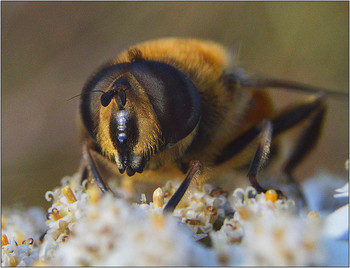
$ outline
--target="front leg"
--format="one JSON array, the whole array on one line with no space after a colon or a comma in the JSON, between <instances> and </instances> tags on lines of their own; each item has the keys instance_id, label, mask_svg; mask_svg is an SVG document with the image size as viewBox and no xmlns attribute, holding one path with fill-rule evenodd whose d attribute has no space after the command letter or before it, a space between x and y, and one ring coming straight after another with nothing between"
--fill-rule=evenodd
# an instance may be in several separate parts
<instances>
[{"instance_id":1,"label":"front leg","mask_svg":"<svg viewBox=\"0 0 350 268\"><path fill-rule=\"evenodd\" d=\"M96 162L92 156L91 151L92 149L88 142L84 142L82 149L83 153L83 158L85 162L85 166L83 170L83 177L85 173L87 176L87 171L88 167L93 176L97 184L103 193L108 192L106 191L111 191L108 185L104 181L102 177Z\"/></svg>"},{"instance_id":2,"label":"front leg","mask_svg":"<svg viewBox=\"0 0 350 268\"><path fill-rule=\"evenodd\" d=\"M175 209L179 202L180 202L193 179L200 175L202 171L202 166L200 162L201 161L193 161L189 170L184 180L171 198L168 202L163 211L165 213L172 213Z\"/></svg>"}]
</instances>

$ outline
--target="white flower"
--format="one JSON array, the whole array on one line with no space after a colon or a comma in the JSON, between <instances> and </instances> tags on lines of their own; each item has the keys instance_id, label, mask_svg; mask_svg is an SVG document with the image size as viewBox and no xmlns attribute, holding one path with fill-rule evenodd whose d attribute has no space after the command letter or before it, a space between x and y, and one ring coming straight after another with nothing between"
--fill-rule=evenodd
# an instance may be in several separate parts
<instances>
[{"instance_id":1,"label":"white flower","mask_svg":"<svg viewBox=\"0 0 350 268\"><path fill-rule=\"evenodd\" d=\"M349 225L348 216L349 204L347 204L337 209L326 217L323 228L324 242L326 246L327 250L327 258L324 265L349 266L349 242L348 238L349 234ZM347 198L348 202L348 183L341 188L334 190L338 193L333 195L336 198Z\"/></svg>"},{"instance_id":2,"label":"white flower","mask_svg":"<svg viewBox=\"0 0 350 268\"><path fill-rule=\"evenodd\" d=\"M346 207L338 209L324 219L314 210L307 214L297 210L293 200L278 200L275 191L259 194L251 187L235 189L231 194L207 184L191 187L174 211L173 215L164 215L162 210L178 187L178 182L169 181L162 187L155 190L152 202L147 203L145 195L141 195L142 202L138 204L129 200L140 200L139 196L133 196L132 185L116 187L115 191L121 193L117 199L110 193L103 194L95 183L80 183L80 175L62 178L61 186L49 191L46 196L52 204L47 213L47 220L43 211L9 209L3 214L2 265L91 265L164 265L175 266L251 265L347 265L348 240L340 240L348 230ZM329 189L323 185L313 192L306 190L308 199L318 199L319 208L327 208L318 196ZM348 196L347 187L336 190L338 199ZM38 238L47 230L42 243ZM334 186L333 181L325 179L326 184ZM311 185L313 189L316 184L304 185L307 189ZM126 189L131 190L125 195ZM328 202L333 200L323 199Z\"/></svg>"},{"instance_id":3,"label":"white flower","mask_svg":"<svg viewBox=\"0 0 350 268\"><path fill-rule=\"evenodd\" d=\"M348 214L349 208L349 204L347 204L337 209L325 218L324 234L329 237L335 238L339 238L343 236L347 233L348 234L349 229ZM349 187L348 183L341 188L334 190L338 193L333 195L336 198L343 198L348 197L348 187Z\"/></svg>"},{"instance_id":4,"label":"white flower","mask_svg":"<svg viewBox=\"0 0 350 268\"><path fill-rule=\"evenodd\" d=\"M320 226L319 221L309 220L304 219L295 213L293 201L269 201L270 198L264 194L256 194L249 186L246 190L240 189L235 190L230 201L235 212L234 216L231 220L226 219L220 231L211 234L214 246L223 265L310 265L317 264L322 262L322 247L319 246L319 232Z\"/></svg>"}]
</instances>

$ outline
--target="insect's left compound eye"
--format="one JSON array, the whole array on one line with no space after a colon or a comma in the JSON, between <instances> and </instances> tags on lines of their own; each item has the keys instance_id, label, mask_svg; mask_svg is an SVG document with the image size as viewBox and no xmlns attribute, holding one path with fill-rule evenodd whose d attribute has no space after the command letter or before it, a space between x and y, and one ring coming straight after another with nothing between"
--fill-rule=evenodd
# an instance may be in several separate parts
<instances>
[{"instance_id":1,"label":"insect's left compound eye","mask_svg":"<svg viewBox=\"0 0 350 268\"><path fill-rule=\"evenodd\" d=\"M153 61L138 61L131 64L131 73L139 83L146 94L152 107L154 113L162 132L162 136L166 144L174 144L184 138L192 132L199 122L200 116L200 100L197 89L191 80L182 72L169 64Z\"/></svg>"}]
</instances>

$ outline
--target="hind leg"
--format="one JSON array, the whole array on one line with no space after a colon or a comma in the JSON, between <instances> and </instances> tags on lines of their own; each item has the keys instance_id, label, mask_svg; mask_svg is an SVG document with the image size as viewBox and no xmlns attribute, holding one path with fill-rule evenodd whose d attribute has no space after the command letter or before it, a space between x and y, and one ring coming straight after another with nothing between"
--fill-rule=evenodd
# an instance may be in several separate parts
<instances>
[{"instance_id":1,"label":"hind leg","mask_svg":"<svg viewBox=\"0 0 350 268\"><path fill-rule=\"evenodd\" d=\"M306 125L304 127L301 131L291 148L291 152L285 162L282 168L284 174L286 174L288 183L292 185L297 195L305 204L306 202L305 198L301 190L299 183L295 178L293 173L295 169L302 161L315 146L321 132L322 124L324 120L326 109L325 103L321 101L315 108L315 109L305 120Z\"/></svg>"}]
</instances>

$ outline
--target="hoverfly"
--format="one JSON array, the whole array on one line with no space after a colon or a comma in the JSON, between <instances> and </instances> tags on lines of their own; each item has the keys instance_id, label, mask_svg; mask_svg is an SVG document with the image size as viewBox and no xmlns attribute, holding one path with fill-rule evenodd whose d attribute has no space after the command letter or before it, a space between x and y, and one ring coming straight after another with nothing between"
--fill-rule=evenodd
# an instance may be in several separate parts
<instances>
[{"instance_id":1,"label":"hoverfly","mask_svg":"<svg viewBox=\"0 0 350 268\"><path fill-rule=\"evenodd\" d=\"M243 69L238 68L230 69L228 65L229 52L223 47L213 42L191 39L166 38L142 43L129 48L107 64L102 67L91 77L82 90L80 105L81 125L83 153L83 178L90 172L103 192L110 191L109 187L102 177L95 159L95 154L115 165L121 174L125 173L136 180L147 180L157 172L174 174L181 176L187 175L177 191L165 207L165 211L173 211L194 177L201 176L204 167L218 167L223 166L236 169L249 167L248 176L251 184L259 192L267 191L257 181L257 171L268 158L269 152L278 148L277 136L302 123L303 127L293 145L293 150L282 167L290 182L294 184L302 197L297 181L293 178L293 170L310 151L314 147L319 136L326 109L325 94L337 94L321 89L290 81L257 77L246 74ZM272 99L265 88L277 88L302 91L310 93L311 97L302 102L281 111L274 111Z\"/></svg>"}]
</instances>

